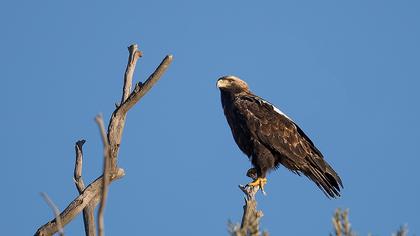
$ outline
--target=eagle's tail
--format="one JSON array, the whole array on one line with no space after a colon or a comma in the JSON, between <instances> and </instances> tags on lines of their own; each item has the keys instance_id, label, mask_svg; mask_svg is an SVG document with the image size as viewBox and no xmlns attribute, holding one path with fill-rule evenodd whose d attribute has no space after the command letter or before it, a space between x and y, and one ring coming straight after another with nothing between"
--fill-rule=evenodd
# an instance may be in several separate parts
<instances>
[{"instance_id":1,"label":"eagle's tail","mask_svg":"<svg viewBox=\"0 0 420 236\"><path fill-rule=\"evenodd\" d=\"M317 157L308 158L310 165L309 170L306 170L304 174L313 181L314 181L317 186L329 197L336 198L340 196L340 191L343 186L341 179L338 175L332 168L322 157L316 156Z\"/></svg>"}]
</instances>

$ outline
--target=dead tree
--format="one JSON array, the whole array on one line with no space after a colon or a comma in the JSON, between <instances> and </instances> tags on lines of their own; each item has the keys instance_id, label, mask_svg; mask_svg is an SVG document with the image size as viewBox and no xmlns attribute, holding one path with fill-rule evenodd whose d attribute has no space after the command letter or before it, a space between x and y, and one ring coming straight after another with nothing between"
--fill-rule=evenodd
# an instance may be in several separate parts
<instances>
[{"instance_id":1,"label":"dead tree","mask_svg":"<svg viewBox=\"0 0 420 236\"><path fill-rule=\"evenodd\" d=\"M243 213L241 223L240 225L229 222L228 227L229 233L233 236L260 236L261 234L259 227L259 221L263 215L263 211L257 210L257 202L255 198L256 193L258 192L259 188L258 186L253 187L248 185L244 186L240 185L239 188L244 192L245 196L245 203L243 207ZM268 232L263 232L262 235L264 236L268 236Z\"/></svg>"},{"instance_id":2,"label":"dead tree","mask_svg":"<svg viewBox=\"0 0 420 236\"><path fill-rule=\"evenodd\" d=\"M106 133L102 116L97 116L96 121L99 127L104 147L104 159L103 174L86 187L82 178L82 170L83 154L82 147L86 140L77 141L75 146L76 152L76 157L74 175L74 179L79 195L56 217L42 226L36 231L35 235L45 236L54 234L74 219L77 215L83 211L83 216L86 235L90 236L95 235L94 209L100 203L98 214L98 234L103 236L103 211L105 204L107 193L107 188L109 184L125 175L124 170L117 166L117 159L127 113L152 87L161 77L172 61L172 55L167 55L156 69L144 83L140 82L136 83L133 90L132 87L133 76L137 61L142 55L135 43L128 47L129 53L128 61L124 76L124 82L122 96L120 103L115 105L117 106L111 116Z\"/></svg>"}]
</instances>

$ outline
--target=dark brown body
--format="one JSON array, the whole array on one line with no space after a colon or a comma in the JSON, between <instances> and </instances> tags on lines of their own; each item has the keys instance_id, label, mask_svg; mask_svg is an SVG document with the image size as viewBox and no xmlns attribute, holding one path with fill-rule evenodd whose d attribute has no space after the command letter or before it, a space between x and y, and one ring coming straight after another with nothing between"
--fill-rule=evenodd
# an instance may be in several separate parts
<instances>
[{"instance_id":1,"label":"dark brown body","mask_svg":"<svg viewBox=\"0 0 420 236\"><path fill-rule=\"evenodd\" d=\"M238 79L235 77L223 77L223 84L218 82L218 86L221 91L221 97L223 109L235 140L239 148L250 158L251 162L255 168L258 177L264 178L269 171L276 168L281 164L293 172L299 175L302 173L314 182L325 193L331 197L335 197L339 196L340 187L342 183L338 175L324 159L321 153L301 129L289 118L279 110L269 103L250 92L245 82L241 81L235 86ZM231 83L226 87L222 87L227 83Z\"/></svg>"}]
</instances>

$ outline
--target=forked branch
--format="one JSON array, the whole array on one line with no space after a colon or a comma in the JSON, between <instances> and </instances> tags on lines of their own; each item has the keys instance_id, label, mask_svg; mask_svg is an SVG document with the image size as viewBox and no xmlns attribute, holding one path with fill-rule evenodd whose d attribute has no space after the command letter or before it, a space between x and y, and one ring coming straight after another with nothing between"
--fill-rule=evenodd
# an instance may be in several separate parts
<instances>
[{"instance_id":1,"label":"forked branch","mask_svg":"<svg viewBox=\"0 0 420 236\"><path fill-rule=\"evenodd\" d=\"M112 114L108 127L108 133L103 132L102 135L104 143L108 143L104 156L104 173L88 186L84 188L83 180L81 178L81 165L82 158L76 160L75 173L75 182L80 194L77 198L75 198L59 216L63 227L76 217L78 214L88 206L92 206L92 210L99 203L100 199L106 199L106 188L111 182L124 176L124 170L117 166L117 159L127 112L144 96L161 77L172 61L172 55L166 56L161 63L152 74L144 83L137 83L133 91L131 91L134 72L137 60L141 57L142 53L138 50L138 46L134 44L129 47L129 54L127 66L124 76L124 83L121 101ZM39 228L34 235L51 235L57 232L59 228L55 218ZM102 202L100 212L103 212L103 208L105 201ZM103 224L98 226L103 228Z\"/></svg>"}]
</instances>

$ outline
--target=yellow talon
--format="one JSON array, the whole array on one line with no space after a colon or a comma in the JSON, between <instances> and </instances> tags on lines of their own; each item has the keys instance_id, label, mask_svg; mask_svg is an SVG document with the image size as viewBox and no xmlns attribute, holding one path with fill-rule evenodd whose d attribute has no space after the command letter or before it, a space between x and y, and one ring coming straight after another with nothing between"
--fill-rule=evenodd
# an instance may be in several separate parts
<instances>
[{"instance_id":1,"label":"yellow talon","mask_svg":"<svg viewBox=\"0 0 420 236\"><path fill-rule=\"evenodd\" d=\"M267 182L267 179L266 178L262 178L258 177L257 179L247 185L251 186L256 187L254 186L259 186L262 192L264 193L264 187Z\"/></svg>"}]
</instances>

